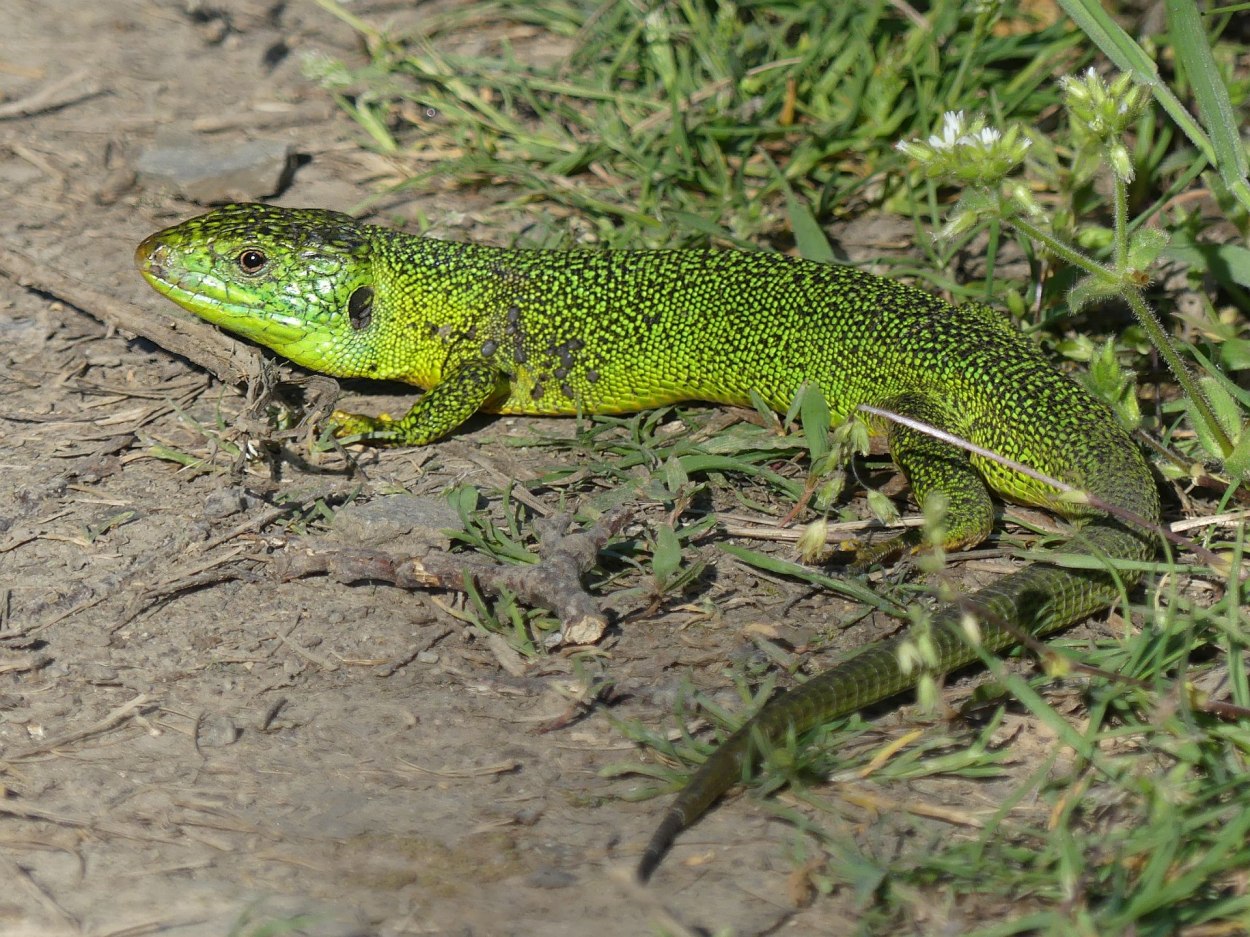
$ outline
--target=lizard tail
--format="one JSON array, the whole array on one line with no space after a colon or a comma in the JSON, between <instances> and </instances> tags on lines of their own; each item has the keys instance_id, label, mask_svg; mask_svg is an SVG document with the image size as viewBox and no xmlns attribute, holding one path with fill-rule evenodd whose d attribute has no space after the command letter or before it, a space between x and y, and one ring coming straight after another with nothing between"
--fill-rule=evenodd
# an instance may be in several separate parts
<instances>
[{"instance_id":1,"label":"lizard tail","mask_svg":"<svg viewBox=\"0 0 1250 937\"><path fill-rule=\"evenodd\" d=\"M637 880L647 882L679 834L702 816L757 760L761 751L793 732L802 732L913 688L921 674L900 664L900 649L912 636L907 633L867 646L843 662L771 700L709 756L671 804L644 851L636 869ZM1070 569L1039 563L992 583L957 605L946 605L935 614L930 633L934 653L930 672L943 673L959 669L979 659L979 652L960 625L966 615L973 615L979 623L979 645L993 654L1017 643L1020 630L1039 636L1074 623L1114 601L1120 589L1112 574L1099 570ZM1153 555L1152 537L1132 531L1109 519L1097 519L1081 530L1072 543L1082 552L1124 559L1143 559ZM1134 573L1120 577L1126 586L1137 578Z\"/></svg>"}]
</instances>

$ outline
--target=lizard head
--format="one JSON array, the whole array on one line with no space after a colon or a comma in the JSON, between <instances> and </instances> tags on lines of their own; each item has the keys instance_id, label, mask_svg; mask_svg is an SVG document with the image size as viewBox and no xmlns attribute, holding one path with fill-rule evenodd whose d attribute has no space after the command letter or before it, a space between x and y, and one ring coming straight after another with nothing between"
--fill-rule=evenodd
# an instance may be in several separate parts
<instances>
[{"instance_id":1,"label":"lizard head","mask_svg":"<svg viewBox=\"0 0 1250 937\"><path fill-rule=\"evenodd\" d=\"M360 338L373 319L374 293L369 227L341 213L312 209L281 209L259 204L233 204L150 235L136 248L135 261L140 273L157 291L194 314L233 333L270 348L298 364L320 372L342 377L372 376L378 368L369 341Z\"/></svg>"}]
</instances>

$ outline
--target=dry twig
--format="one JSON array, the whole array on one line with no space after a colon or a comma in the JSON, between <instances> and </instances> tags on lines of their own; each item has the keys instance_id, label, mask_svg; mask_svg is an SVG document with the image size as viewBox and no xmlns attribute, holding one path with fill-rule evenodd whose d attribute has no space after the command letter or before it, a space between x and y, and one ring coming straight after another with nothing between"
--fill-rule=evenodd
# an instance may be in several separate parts
<instances>
[{"instance_id":1,"label":"dry twig","mask_svg":"<svg viewBox=\"0 0 1250 937\"><path fill-rule=\"evenodd\" d=\"M562 620L561 636L566 644L587 644L596 642L606 630L607 618L581 583L581 576L592 566L599 551L627 522L631 512L622 508L605 515L590 529L571 534L565 533L572 517L554 518L550 534L540 544L541 563L530 565L509 565L435 551L423 557L402 558L372 549L339 549L292 551L281 558L278 574L285 580L324 573L341 582L379 581L408 589L441 589L466 592L470 583L490 594L510 592L529 605L550 608Z\"/></svg>"}]
</instances>

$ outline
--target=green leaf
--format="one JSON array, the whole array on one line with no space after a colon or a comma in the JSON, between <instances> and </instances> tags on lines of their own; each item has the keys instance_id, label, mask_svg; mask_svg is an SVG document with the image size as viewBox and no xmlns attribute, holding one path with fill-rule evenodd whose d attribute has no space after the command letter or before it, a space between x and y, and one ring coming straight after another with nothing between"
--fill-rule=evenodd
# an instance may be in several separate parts
<instances>
[{"instance_id":1,"label":"green leaf","mask_svg":"<svg viewBox=\"0 0 1250 937\"><path fill-rule=\"evenodd\" d=\"M1250 289L1250 250L1240 245L1231 243L1219 245L1196 242L1184 231L1175 233L1172 241L1162 253L1164 257L1186 263L1198 272L1209 272L1223 284L1231 283Z\"/></svg>"},{"instance_id":2,"label":"green leaf","mask_svg":"<svg viewBox=\"0 0 1250 937\"><path fill-rule=\"evenodd\" d=\"M830 451L830 432L831 414L826 400L819 386L815 384L805 384L800 391L801 398L800 407L800 422L807 441L811 462L816 463Z\"/></svg>"},{"instance_id":3,"label":"green leaf","mask_svg":"<svg viewBox=\"0 0 1250 937\"><path fill-rule=\"evenodd\" d=\"M885 524L890 524L898 520L899 512L893 501L877 489L869 488L866 493L869 509L878 520Z\"/></svg>"},{"instance_id":4,"label":"green leaf","mask_svg":"<svg viewBox=\"0 0 1250 937\"><path fill-rule=\"evenodd\" d=\"M693 453L681 457L682 468L690 476L708 472L735 472L763 479L790 498L797 499L802 491L802 486L786 478L770 468L753 465L745 460L714 454Z\"/></svg>"},{"instance_id":5,"label":"green leaf","mask_svg":"<svg viewBox=\"0 0 1250 937\"><path fill-rule=\"evenodd\" d=\"M1168 0L1165 4L1168 26L1176 56L1189 82L1214 151L1214 162L1226 186L1245 204L1250 192L1246 177L1250 169L1240 135L1241 121L1234 111L1224 82L1214 59L1199 9L1193 0Z\"/></svg>"},{"instance_id":6,"label":"green leaf","mask_svg":"<svg viewBox=\"0 0 1250 937\"><path fill-rule=\"evenodd\" d=\"M467 527L472 523L471 517L480 502L481 496L477 488L466 484L452 489L447 495L447 501L457 512Z\"/></svg>"},{"instance_id":7,"label":"green leaf","mask_svg":"<svg viewBox=\"0 0 1250 937\"><path fill-rule=\"evenodd\" d=\"M688 483L689 478L678 457L672 456L664 463L664 479L666 487L671 494L675 495Z\"/></svg>"},{"instance_id":8,"label":"green leaf","mask_svg":"<svg viewBox=\"0 0 1250 937\"><path fill-rule=\"evenodd\" d=\"M1242 417L1241 407L1220 381L1209 376L1199 377L1199 383L1208 400L1217 419L1227 433L1231 436L1235 435L1240 429Z\"/></svg>"},{"instance_id":9,"label":"green leaf","mask_svg":"<svg viewBox=\"0 0 1250 937\"><path fill-rule=\"evenodd\" d=\"M1225 471L1230 475L1239 480L1245 480L1250 469L1250 432L1243 426L1241 433L1235 444L1233 451L1224 462Z\"/></svg>"},{"instance_id":10,"label":"green leaf","mask_svg":"<svg viewBox=\"0 0 1250 937\"><path fill-rule=\"evenodd\" d=\"M1095 346L1093 342L1088 336L1079 333L1070 337L1066 337L1058 341L1055 346L1056 350L1065 357L1071 360L1081 362L1090 362L1095 354Z\"/></svg>"},{"instance_id":11,"label":"green leaf","mask_svg":"<svg viewBox=\"0 0 1250 937\"><path fill-rule=\"evenodd\" d=\"M692 212L669 209L665 211L664 217L676 227L686 230L699 232L713 239L737 244L743 248L758 249L758 245L746 244L734 236L732 232L719 225L714 221Z\"/></svg>"},{"instance_id":12,"label":"green leaf","mask_svg":"<svg viewBox=\"0 0 1250 937\"><path fill-rule=\"evenodd\" d=\"M1114 240L1114 233L1111 228L1103 225L1086 224L1081 226L1077 233L1076 238L1078 246L1088 251L1098 251L1108 249Z\"/></svg>"},{"instance_id":13,"label":"green leaf","mask_svg":"<svg viewBox=\"0 0 1250 937\"><path fill-rule=\"evenodd\" d=\"M753 407L763 420L764 425L780 429L779 425L778 416L761 394L752 387L749 391L749 397Z\"/></svg>"},{"instance_id":14,"label":"green leaf","mask_svg":"<svg viewBox=\"0 0 1250 937\"><path fill-rule=\"evenodd\" d=\"M1215 418L1230 439L1236 440L1245 434L1242 424L1240 405L1218 380L1210 376L1199 377L1199 384L1209 403ZM1190 423L1202 447L1209 456L1218 460L1225 460L1224 450L1211 426L1202 418L1199 409L1193 405L1193 400L1187 400L1187 410ZM1229 454L1229 458L1233 457L1235 451Z\"/></svg>"},{"instance_id":15,"label":"green leaf","mask_svg":"<svg viewBox=\"0 0 1250 937\"><path fill-rule=\"evenodd\" d=\"M805 203L795 195L789 184L785 182L784 189L788 213L796 245L803 259L824 263L834 263L836 257L820 225Z\"/></svg>"},{"instance_id":16,"label":"green leaf","mask_svg":"<svg viewBox=\"0 0 1250 937\"><path fill-rule=\"evenodd\" d=\"M1192 400L1186 399L1186 410L1189 422L1203 450L1209 458L1220 459L1224 453L1222 447L1203 418L1201 411L1194 405Z\"/></svg>"},{"instance_id":17,"label":"green leaf","mask_svg":"<svg viewBox=\"0 0 1250 937\"><path fill-rule=\"evenodd\" d=\"M719 544L720 550L758 569L786 576L816 585L866 604L878 610L889 612L895 611L889 602L855 579L843 579L829 576L799 564L732 544Z\"/></svg>"},{"instance_id":18,"label":"green leaf","mask_svg":"<svg viewBox=\"0 0 1250 937\"><path fill-rule=\"evenodd\" d=\"M1140 227L1130 238L1128 249L1128 264L1131 269L1144 271L1150 268L1169 242L1169 234L1160 228Z\"/></svg>"},{"instance_id":19,"label":"green leaf","mask_svg":"<svg viewBox=\"0 0 1250 937\"><path fill-rule=\"evenodd\" d=\"M1250 367L1250 340L1237 338L1225 341L1219 347L1219 359L1224 368L1231 371L1243 370Z\"/></svg>"},{"instance_id":20,"label":"green leaf","mask_svg":"<svg viewBox=\"0 0 1250 937\"><path fill-rule=\"evenodd\" d=\"M1212 272L1218 278L1224 275L1227 279L1241 286L1250 287L1250 250L1240 245L1231 243L1214 246L1213 253L1217 262L1212 265Z\"/></svg>"},{"instance_id":21,"label":"green leaf","mask_svg":"<svg viewBox=\"0 0 1250 937\"><path fill-rule=\"evenodd\" d=\"M1135 375L1122 367L1118 359L1114 341L1108 340L1091 360L1086 383L1092 392L1111 406L1122 426L1129 431L1135 430L1141 423L1141 414L1136 392Z\"/></svg>"},{"instance_id":22,"label":"green leaf","mask_svg":"<svg viewBox=\"0 0 1250 937\"><path fill-rule=\"evenodd\" d=\"M1068 306L1072 312L1076 312L1089 304L1110 296L1118 295L1116 288L1107 286L1100 278L1092 276L1086 276L1077 281L1075 285L1069 290L1067 297Z\"/></svg>"},{"instance_id":23,"label":"green leaf","mask_svg":"<svg viewBox=\"0 0 1250 937\"><path fill-rule=\"evenodd\" d=\"M681 565L682 553L679 540L672 525L666 523L657 527L652 562L652 571L661 589L671 582Z\"/></svg>"}]
</instances>

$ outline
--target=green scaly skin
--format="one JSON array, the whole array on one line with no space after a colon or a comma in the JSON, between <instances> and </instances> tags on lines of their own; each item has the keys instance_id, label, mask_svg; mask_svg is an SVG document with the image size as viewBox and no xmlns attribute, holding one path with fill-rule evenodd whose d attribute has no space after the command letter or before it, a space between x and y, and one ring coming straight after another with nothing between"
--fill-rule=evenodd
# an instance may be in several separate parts
<instances>
[{"instance_id":1,"label":"green scaly skin","mask_svg":"<svg viewBox=\"0 0 1250 937\"><path fill-rule=\"evenodd\" d=\"M1035 347L986 306L953 307L924 292L847 267L812 263L775 254L722 251L521 251L436 241L364 224L334 212L236 204L154 234L137 248L136 263L153 288L201 317L327 375L405 380L427 391L402 419L335 413L336 435L383 445L423 445L445 436L477 411L517 414L617 413L693 399L748 406L752 390L783 412L805 382L819 385L838 424L865 403L915 417L1156 523L1159 513L1157 490L1143 457L1106 406L1050 367ZM673 802L640 860L638 876L647 880L675 838L739 779L759 748L912 688L919 672L899 665L904 636L871 646L772 701L713 753ZM1155 555L1154 539L1011 469L897 425L877 424L919 502L935 491L948 499L946 548L968 548L993 528L992 489L1008 499L1052 510L1076 522L1071 548L1111 559L1144 560ZM1112 602L1133 576L1065 568L1035 563L934 614L932 672L952 671L979 659L960 623L969 613L978 621L983 648L995 652L1014 644L1020 630L1039 636L1074 623ZM917 546L907 535L873 556Z\"/></svg>"}]
</instances>

